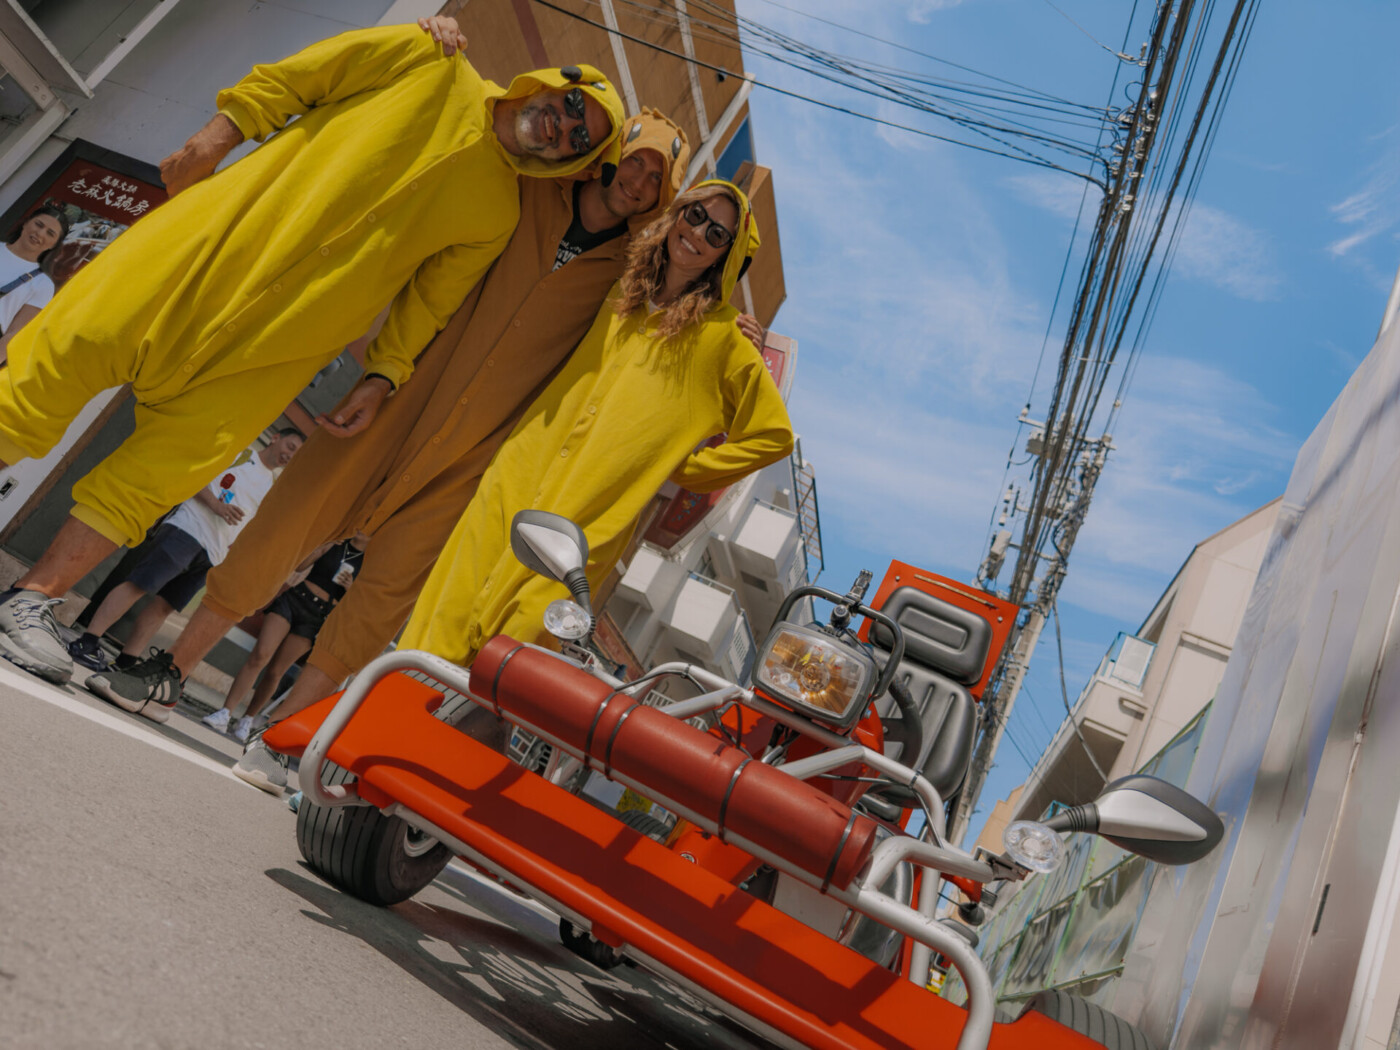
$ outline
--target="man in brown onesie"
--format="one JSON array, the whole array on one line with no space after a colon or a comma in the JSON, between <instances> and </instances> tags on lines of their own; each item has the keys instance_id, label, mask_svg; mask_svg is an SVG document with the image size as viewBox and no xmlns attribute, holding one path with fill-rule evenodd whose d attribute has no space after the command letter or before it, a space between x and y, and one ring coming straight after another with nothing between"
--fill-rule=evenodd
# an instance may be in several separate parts
<instances>
[{"instance_id":1,"label":"man in brown onesie","mask_svg":"<svg viewBox=\"0 0 1400 1050\"><path fill-rule=\"evenodd\" d=\"M381 652L405 622L435 560L472 495L489 461L524 409L583 337L624 266L629 225L638 230L672 200L685 175L689 150L683 131L659 113L646 109L622 125L622 158L612 180L521 180L521 221L503 254L417 361L413 379L385 401L372 427L350 437L337 437L335 413L314 433L268 494L258 514L209 578L206 597L170 653L183 680L232 624L267 604L292 569L319 545L362 531L370 536L357 584L329 616L287 703L303 698L318 699ZM126 673L143 677L139 664Z\"/></svg>"}]
</instances>

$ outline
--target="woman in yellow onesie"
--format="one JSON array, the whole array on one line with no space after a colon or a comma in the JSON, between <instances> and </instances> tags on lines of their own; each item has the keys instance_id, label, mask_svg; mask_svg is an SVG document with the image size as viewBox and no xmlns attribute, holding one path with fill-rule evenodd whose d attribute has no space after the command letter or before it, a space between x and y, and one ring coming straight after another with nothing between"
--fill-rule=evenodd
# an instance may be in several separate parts
<instances>
[{"instance_id":1,"label":"woman in yellow onesie","mask_svg":"<svg viewBox=\"0 0 1400 1050\"><path fill-rule=\"evenodd\" d=\"M583 527L591 552L586 574L595 589L619 559L642 509L668 478L696 492L717 489L790 454L794 440L784 404L758 352L734 325L738 312L726 302L760 240L746 196L730 183L710 180L679 196L664 215L633 240L624 274L574 355L502 445L435 567L411 617L402 642L468 665L488 638L503 632L525 641L543 641L543 610L559 593L559 584L533 575L511 553L508 527L517 510L535 508L562 514ZM695 451L702 442L723 432L725 443Z\"/></svg>"}]
</instances>

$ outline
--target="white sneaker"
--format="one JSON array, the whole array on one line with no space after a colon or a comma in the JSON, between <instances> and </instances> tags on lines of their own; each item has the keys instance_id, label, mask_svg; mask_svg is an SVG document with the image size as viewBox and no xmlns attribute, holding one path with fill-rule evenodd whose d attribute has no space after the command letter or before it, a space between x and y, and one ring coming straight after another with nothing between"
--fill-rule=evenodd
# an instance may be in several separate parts
<instances>
[{"instance_id":1,"label":"white sneaker","mask_svg":"<svg viewBox=\"0 0 1400 1050\"><path fill-rule=\"evenodd\" d=\"M232 735L237 742L245 744L252 733L254 724L254 718L247 716L243 716L237 720L232 731ZM225 719L225 723L229 720Z\"/></svg>"},{"instance_id":2,"label":"white sneaker","mask_svg":"<svg viewBox=\"0 0 1400 1050\"><path fill-rule=\"evenodd\" d=\"M38 591L11 589L0 594L0 655L30 673L59 685L66 683L72 675L73 661L59 632L59 626L51 609L63 600L53 599Z\"/></svg>"},{"instance_id":3,"label":"white sneaker","mask_svg":"<svg viewBox=\"0 0 1400 1050\"><path fill-rule=\"evenodd\" d=\"M262 790L279 796L287 785L289 757L268 749L260 736L248 746L239 762L232 769L233 774L240 779Z\"/></svg>"},{"instance_id":4,"label":"white sneaker","mask_svg":"<svg viewBox=\"0 0 1400 1050\"><path fill-rule=\"evenodd\" d=\"M231 714L227 708L219 708L203 718L201 723L218 732L227 732L229 725Z\"/></svg>"}]
</instances>

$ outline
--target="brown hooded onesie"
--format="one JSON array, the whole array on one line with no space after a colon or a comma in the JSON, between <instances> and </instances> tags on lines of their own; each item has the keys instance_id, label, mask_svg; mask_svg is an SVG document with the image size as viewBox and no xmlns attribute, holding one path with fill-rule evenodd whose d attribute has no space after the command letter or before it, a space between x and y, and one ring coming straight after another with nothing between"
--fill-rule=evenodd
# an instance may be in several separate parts
<instances>
[{"instance_id":1,"label":"brown hooded onesie","mask_svg":"<svg viewBox=\"0 0 1400 1050\"><path fill-rule=\"evenodd\" d=\"M372 426L348 439L317 431L291 462L226 557L209 575L205 602L213 611L237 621L267 604L293 569L319 545L363 530L371 536L358 579L324 624L308 662L337 681L354 672L383 650L404 623L436 559L473 494L491 458L529 404L587 332L605 296L622 272L629 237L614 238L553 270L558 245L573 219L572 180L528 179L521 182L521 218L515 234L490 271L417 360L413 378L383 404ZM670 202L683 180L689 151L683 132L659 113L646 109L623 124L622 156L644 148L660 152L666 165L658 209L631 222L637 230Z\"/></svg>"}]
</instances>

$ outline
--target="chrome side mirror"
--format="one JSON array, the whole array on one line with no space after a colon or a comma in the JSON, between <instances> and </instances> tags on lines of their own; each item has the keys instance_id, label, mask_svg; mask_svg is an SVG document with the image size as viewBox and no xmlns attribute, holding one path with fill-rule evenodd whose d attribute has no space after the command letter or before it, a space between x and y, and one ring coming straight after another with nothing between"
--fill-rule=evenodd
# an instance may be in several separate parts
<instances>
[{"instance_id":1,"label":"chrome side mirror","mask_svg":"<svg viewBox=\"0 0 1400 1050\"><path fill-rule=\"evenodd\" d=\"M582 529L575 523L560 515L538 510L521 510L514 515L511 527L511 548L518 560L533 572L565 584L584 611L591 614L589 586L585 572L589 550L588 542Z\"/></svg>"},{"instance_id":2,"label":"chrome side mirror","mask_svg":"<svg viewBox=\"0 0 1400 1050\"><path fill-rule=\"evenodd\" d=\"M1056 831L1083 831L1095 833L1126 850L1158 863L1177 865L1194 862L1205 856L1219 843L1224 833L1223 824L1217 814L1187 792L1159 778L1137 774L1111 782L1094 802L1070 808L1045 821L1044 825Z\"/></svg>"},{"instance_id":3,"label":"chrome side mirror","mask_svg":"<svg viewBox=\"0 0 1400 1050\"><path fill-rule=\"evenodd\" d=\"M513 517L511 529L511 547L517 559L534 572L563 583L570 573L584 568L588 555L588 542L581 528L569 519L552 513L534 510L521 510Z\"/></svg>"}]
</instances>

